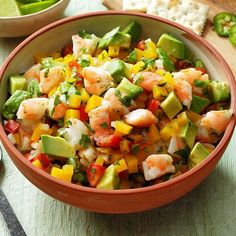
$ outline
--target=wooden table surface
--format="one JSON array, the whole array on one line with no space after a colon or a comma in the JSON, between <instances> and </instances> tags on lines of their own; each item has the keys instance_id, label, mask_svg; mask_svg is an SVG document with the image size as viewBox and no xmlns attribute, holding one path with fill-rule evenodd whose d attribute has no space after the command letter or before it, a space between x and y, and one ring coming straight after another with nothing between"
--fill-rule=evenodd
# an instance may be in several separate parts
<instances>
[{"instance_id":1,"label":"wooden table surface","mask_svg":"<svg viewBox=\"0 0 236 236\"><path fill-rule=\"evenodd\" d=\"M232 236L236 235L236 162L235 153L236 131L222 159L212 174L199 186L182 198L168 205L142 213L122 215L105 215L87 212L67 205L52 198L39 190L28 181L16 168L6 153L4 151L4 166L3 170L0 174L0 185L9 200L27 235L32 236L46 236L100 235L104 236L109 235L170 235L195 235ZM105 9L99 2L99 0L72 0L66 12L67 15L95 10ZM11 51L22 39L0 39L0 65ZM0 213L0 235L5 236L10 235ZM229 1L220 1L212 0L213 3L222 5L223 7L228 6L228 9L235 4L235 0Z\"/></svg>"}]
</instances>

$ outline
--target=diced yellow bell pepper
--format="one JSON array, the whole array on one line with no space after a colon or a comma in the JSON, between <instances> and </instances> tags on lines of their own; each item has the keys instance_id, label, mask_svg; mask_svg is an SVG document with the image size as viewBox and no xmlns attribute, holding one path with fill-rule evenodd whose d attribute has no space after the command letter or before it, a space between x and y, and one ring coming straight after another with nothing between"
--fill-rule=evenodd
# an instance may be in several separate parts
<instances>
[{"instance_id":1,"label":"diced yellow bell pepper","mask_svg":"<svg viewBox=\"0 0 236 236\"><path fill-rule=\"evenodd\" d=\"M192 122L194 123L201 119L203 117L197 113L194 112L190 110L189 110L185 112L187 113L187 115Z\"/></svg>"},{"instance_id":2,"label":"diced yellow bell pepper","mask_svg":"<svg viewBox=\"0 0 236 236\"><path fill-rule=\"evenodd\" d=\"M83 102L87 102L88 101L90 97L88 93L85 88L81 88L80 91L81 95L80 93L81 99Z\"/></svg>"},{"instance_id":3,"label":"diced yellow bell pepper","mask_svg":"<svg viewBox=\"0 0 236 236\"><path fill-rule=\"evenodd\" d=\"M130 153L130 141L126 139L122 139L124 140L121 140L119 145L120 147L120 149L122 153Z\"/></svg>"},{"instance_id":4,"label":"diced yellow bell pepper","mask_svg":"<svg viewBox=\"0 0 236 236\"><path fill-rule=\"evenodd\" d=\"M50 174L50 175L59 179L63 180L64 176L64 171L63 170L59 168L54 166L55 167L52 167Z\"/></svg>"},{"instance_id":5,"label":"diced yellow bell pepper","mask_svg":"<svg viewBox=\"0 0 236 236\"><path fill-rule=\"evenodd\" d=\"M164 69L159 69L155 71L157 72L156 73L162 76L164 76L166 72Z\"/></svg>"},{"instance_id":6,"label":"diced yellow bell pepper","mask_svg":"<svg viewBox=\"0 0 236 236\"><path fill-rule=\"evenodd\" d=\"M70 96L68 102L69 107L72 108L79 108L81 103L81 96L76 94L74 94Z\"/></svg>"},{"instance_id":7,"label":"diced yellow bell pepper","mask_svg":"<svg viewBox=\"0 0 236 236\"><path fill-rule=\"evenodd\" d=\"M64 58L62 57L58 57L60 58L56 58L55 61L56 62L64 62Z\"/></svg>"},{"instance_id":8,"label":"diced yellow bell pepper","mask_svg":"<svg viewBox=\"0 0 236 236\"><path fill-rule=\"evenodd\" d=\"M99 156L98 156L95 162L96 166L97 165L103 166L104 162L104 159L102 155L101 155Z\"/></svg>"},{"instance_id":9,"label":"diced yellow bell pepper","mask_svg":"<svg viewBox=\"0 0 236 236\"><path fill-rule=\"evenodd\" d=\"M133 65L131 69L132 69L132 73L136 74L137 73L144 68L145 64L143 61L140 61L138 62L134 65Z\"/></svg>"},{"instance_id":10,"label":"diced yellow bell pepper","mask_svg":"<svg viewBox=\"0 0 236 236\"><path fill-rule=\"evenodd\" d=\"M124 156L122 153L118 152L114 152L110 154L109 159L108 161L107 159L107 164L113 164L117 161L125 157Z\"/></svg>"},{"instance_id":11,"label":"diced yellow bell pepper","mask_svg":"<svg viewBox=\"0 0 236 236\"><path fill-rule=\"evenodd\" d=\"M96 95L92 95L87 102L85 109L85 112L88 113L93 109L101 105L103 98Z\"/></svg>"},{"instance_id":12,"label":"diced yellow bell pepper","mask_svg":"<svg viewBox=\"0 0 236 236\"><path fill-rule=\"evenodd\" d=\"M32 162L33 167L34 166L40 169L43 169L43 167L40 161L38 159Z\"/></svg>"},{"instance_id":13,"label":"diced yellow bell pepper","mask_svg":"<svg viewBox=\"0 0 236 236\"><path fill-rule=\"evenodd\" d=\"M119 189L130 189L131 188L133 183L132 182L131 180L127 179L122 179L120 180Z\"/></svg>"},{"instance_id":14,"label":"diced yellow bell pepper","mask_svg":"<svg viewBox=\"0 0 236 236\"><path fill-rule=\"evenodd\" d=\"M148 49L144 50L143 55L146 59L153 59L157 58L158 55L155 47L155 49L150 48L146 48Z\"/></svg>"},{"instance_id":15,"label":"diced yellow bell pepper","mask_svg":"<svg viewBox=\"0 0 236 236\"><path fill-rule=\"evenodd\" d=\"M175 84L174 78L173 77L170 72L166 72L164 76L163 77L164 79L169 85L174 86Z\"/></svg>"},{"instance_id":16,"label":"diced yellow bell pepper","mask_svg":"<svg viewBox=\"0 0 236 236\"><path fill-rule=\"evenodd\" d=\"M48 124L38 123L34 129L33 133L31 137L31 141L34 142L38 141L40 138L42 134L46 134L50 135L53 131L49 126Z\"/></svg>"},{"instance_id":17,"label":"diced yellow bell pepper","mask_svg":"<svg viewBox=\"0 0 236 236\"><path fill-rule=\"evenodd\" d=\"M74 61L75 61L75 57L73 55L69 54L65 56L64 59L64 63L68 64L69 62Z\"/></svg>"},{"instance_id":18,"label":"diced yellow bell pepper","mask_svg":"<svg viewBox=\"0 0 236 236\"><path fill-rule=\"evenodd\" d=\"M74 169L73 165L69 165L67 164L62 167L64 178L63 176L63 180L68 181L66 182L71 182L74 171Z\"/></svg>"},{"instance_id":19,"label":"diced yellow bell pepper","mask_svg":"<svg viewBox=\"0 0 236 236\"><path fill-rule=\"evenodd\" d=\"M177 119L179 126L185 126L189 121L188 117L186 112L184 112L180 113L178 116L177 114Z\"/></svg>"},{"instance_id":20,"label":"diced yellow bell pepper","mask_svg":"<svg viewBox=\"0 0 236 236\"><path fill-rule=\"evenodd\" d=\"M65 124L70 118L72 118L80 119L80 111L75 109L67 109L65 113L64 120Z\"/></svg>"},{"instance_id":21,"label":"diced yellow bell pepper","mask_svg":"<svg viewBox=\"0 0 236 236\"><path fill-rule=\"evenodd\" d=\"M149 127L148 136L148 141L153 144L154 143L155 143L161 139L161 137L159 131L156 126L157 125L153 124Z\"/></svg>"},{"instance_id":22,"label":"diced yellow bell pepper","mask_svg":"<svg viewBox=\"0 0 236 236\"><path fill-rule=\"evenodd\" d=\"M110 60L110 58L107 51L105 50L103 50L98 56L99 63L100 62L106 61Z\"/></svg>"},{"instance_id":23,"label":"diced yellow bell pepper","mask_svg":"<svg viewBox=\"0 0 236 236\"><path fill-rule=\"evenodd\" d=\"M163 128L162 128L160 132L161 138L165 141L167 141L173 136L179 132L179 128L178 121L179 120L175 119L173 120Z\"/></svg>"},{"instance_id":24,"label":"diced yellow bell pepper","mask_svg":"<svg viewBox=\"0 0 236 236\"><path fill-rule=\"evenodd\" d=\"M125 158L126 163L128 168L128 170L130 174L133 173L137 173L138 171L138 161L136 157L132 155L126 155Z\"/></svg>"},{"instance_id":25,"label":"diced yellow bell pepper","mask_svg":"<svg viewBox=\"0 0 236 236\"><path fill-rule=\"evenodd\" d=\"M128 169L127 165L125 161L125 159L121 159L119 160L114 164L115 166L116 171L119 173L123 171Z\"/></svg>"},{"instance_id":26,"label":"diced yellow bell pepper","mask_svg":"<svg viewBox=\"0 0 236 236\"><path fill-rule=\"evenodd\" d=\"M139 62L143 57L144 52L141 50L137 48L134 49L136 54L136 58Z\"/></svg>"},{"instance_id":27,"label":"diced yellow bell pepper","mask_svg":"<svg viewBox=\"0 0 236 236\"><path fill-rule=\"evenodd\" d=\"M133 127L129 125L122 121L115 121L115 127L114 125L115 130L124 135L126 135L130 133L132 131Z\"/></svg>"},{"instance_id":28,"label":"diced yellow bell pepper","mask_svg":"<svg viewBox=\"0 0 236 236\"><path fill-rule=\"evenodd\" d=\"M76 78L70 77L72 76L67 76L66 79L67 82L70 83L75 83L76 82Z\"/></svg>"},{"instance_id":29,"label":"diced yellow bell pepper","mask_svg":"<svg viewBox=\"0 0 236 236\"><path fill-rule=\"evenodd\" d=\"M115 46L109 46L108 49L108 55L113 58L116 57L118 57L120 49L120 47L118 46L113 45Z\"/></svg>"},{"instance_id":30,"label":"diced yellow bell pepper","mask_svg":"<svg viewBox=\"0 0 236 236\"><path fill-rule=\"evenodd\" d=\"M168 93L165 87L162 87L155 85L153 87L153 97L158 100L159 99L162 97L166 97L168 94Z\"/></svg>"}]
</instances>

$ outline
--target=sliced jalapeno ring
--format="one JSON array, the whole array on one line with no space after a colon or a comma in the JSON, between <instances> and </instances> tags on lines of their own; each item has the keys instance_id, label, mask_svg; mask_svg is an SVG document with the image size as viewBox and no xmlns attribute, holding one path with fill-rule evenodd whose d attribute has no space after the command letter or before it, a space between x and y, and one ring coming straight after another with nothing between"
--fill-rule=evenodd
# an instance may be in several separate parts
<instances>
[{"instance_id":1,"label":"sliced jalapeno ring","mask_svg":"<svg viewBox=\"0 0 236 236\"><path fill-rule=\"evenodd\" d=\"M236 46L236 23L235 25L231 27L229 34L229 38L231 43L235 46Z\"/></svg>"},{"instance_id":2,"label":"sliced jalapeno ring","mask_svg":"<svg viewBox=\"0 0 236 236\"><path fill-rule=\"evenodd\" d=\"M218 13L214 18L214 29L217 33L219 35L223 37L225 37L229 36L230 28L234 25L236 24L236 15L232 14L233 13L221 12L223 13Z\"/></svg>"}]
</instances>

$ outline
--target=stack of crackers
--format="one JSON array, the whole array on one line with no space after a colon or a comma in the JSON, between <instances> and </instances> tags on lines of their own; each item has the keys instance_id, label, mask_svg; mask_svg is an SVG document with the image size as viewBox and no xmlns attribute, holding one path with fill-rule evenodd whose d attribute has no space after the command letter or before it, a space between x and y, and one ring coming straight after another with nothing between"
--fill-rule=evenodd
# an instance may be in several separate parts
<instances>
[{"instance_id":1,"label":"stack of crackers","mask_svg":"<svg viewBox=\"0 0 236 236\"><path fill-rule=\"evenodd\" d=\"M201 35L208 16L209 6L201 3L189 0L123 0L123 10L135 11L144 12L148 14L152 14L160 16L176 22L192 30L197 34Z\"/></svg>"}]
</instances>

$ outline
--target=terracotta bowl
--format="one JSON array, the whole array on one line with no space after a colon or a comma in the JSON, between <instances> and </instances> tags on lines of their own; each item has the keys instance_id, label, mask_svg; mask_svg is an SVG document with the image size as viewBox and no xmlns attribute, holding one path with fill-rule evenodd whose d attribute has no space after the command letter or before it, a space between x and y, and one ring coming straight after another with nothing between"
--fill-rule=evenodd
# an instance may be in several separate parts
<instances>
[{"instance_id":1,"label":"terracotta bowl","mask_svg":"<svg viewBox=\"0 0 236 236\"><path fill-rule=\"evenodd\" d=\"M229 67L221 55L206 41L189 30L177 24L161 18L147 15L115 11L113 12L99 12L81 15L61 20L46 27L38 31L29 37L18 46L9 56L1 68L0 73L0 92L1 96L0 105L1 109L7 97L7 84L9 75L16 73L22 73L33 64L33 60L35 52L47 52L59 49L71 41L71 36L79 31L83 29L101 36L106 32L119 25L123 26L133 20L137 20L142 25L143 33L143 37L152 37L155 42L161 34L165 32L171 33L185 42L185 43L197 57L202 59L206 65L210 74L211 78L226 81L230 86L232 99L231 100L231 108L234 113L221 141L209 157L196 167L182 175L166 182L151 186L137 189L123 190L109 190L109 191L80 186L63 182L32 166L10 142L7 137L2 126L0 124L0 137L2 142L13 162L26 178L43 191L53 197L77 207L96 212L107 213L127 213L136 212L158 207L173 201L178 198L184 195L195 187L205 179L213 169L223 154L232 136L236 121L235 117L236 111L236 87L233 75Z\"/></svg>"},{"instance_id":2,"label":"terracotta bowl","mask_svg":"<svg viewBox=\"0 0 236 236\"><path fill-rule=\"evenodd\" d=\"M68 5L70 0L60 0L55 4L48 8L42 11L32 14L22 16L12 17L0 17L0 37L18 37L22 36L29 35L34 32L48 24L60 19L62 17L63 13Z\"/></svg>"}]
</instances>

